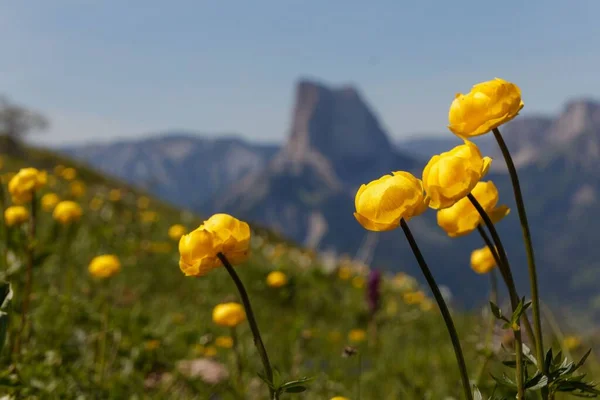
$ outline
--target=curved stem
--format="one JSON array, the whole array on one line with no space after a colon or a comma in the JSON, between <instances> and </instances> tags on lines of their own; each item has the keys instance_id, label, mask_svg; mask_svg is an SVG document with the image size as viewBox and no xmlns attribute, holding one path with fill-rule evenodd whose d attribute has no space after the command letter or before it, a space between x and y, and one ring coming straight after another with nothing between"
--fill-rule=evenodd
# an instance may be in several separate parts
<instances>
[{"instance_id":1,"label":"curved stem","mask_svg":"<svg viewBox=\"0 0 600 400\"><path fill-rule=\"evenodd\" d=\"M269 360L268 355L261 337L254 313L251 306L248 294L241 280L233 267L229 262L223 253L218 253L217 256L223 264L234 282L238 290L244 307L246 312L248 321L254 338L254 342L262 361L266 378L273 384L273 371ZM277 393L269 387L270 399L278 399Z\"/></svg>"},{"instance_id":2,"label":"curved stem","mask_svg":"<svg viewBox=\"0 0 600 400\"><path fill-rule=\"evenodd\" d=\"M457 361L464 391L466 400L473 400L471 387L463 354L458 335L453 322L450 312L436 282L425 260L405 220L402 218L400 222L408 242L428 284L440 309L443 318L448 330L452 343Z\"/></svg>"},{"instance_id":3,"label":"curved stem","mask_svg":"<svg viewBox=\"0 0 600 400\"><path fill-rule=\"evenodd\" d=\"M467 196L470 201L478 212L489 230L499 255L500 262L499 266L508 266L510 265L503 245L493 223L483 208L470 192ZM517 399L520 400L524 399L523 365L522 342L520 327L520 321L517 321L517 327L513 330L515 341L516 373L517 393ZM502 276L506 279L506 283L509 290L509 296L513 312L515 311L520 301L517 294L513 277L510 268L505 268L505 272Z\"/></svg>"},{"instance_id":4,"label":"curved stem","mask_svg":"<svg viewBox=\"0 0 600 400\"><path fill-rule=\"evenodd\" d=\"M231 327L231 335L233 343L233 349L235 360L237 372L238 384L238 390L243 391L243 367L242 358L240 352L239 344L236 327Z\"/></svg>"},{"instance_id":5,"label":"curved stem","mask_svg":"<svg viewBox=\"0 0 600 400\"><path fill-rule=\"evenodd\" d=\"M490 249L503 279L509 291L514 290L514 294L510 294L518 299L520 298L514 286L509 286L509 282L513 281L511 270L509 265L505 266L500 259L500 257L494 244L487 234L482 226L478 225L477 229L485 243ZM527 335L533 345L534 349L536 346L536 342L532 327L528 317L526 313L523 313L521 321L523 322ZM507 272L509 276L507 279Z\"/></svg>"},{"instance_id":6,"label":"curved stem","mask_svg":"<svg viewBox=\"0 0 600 400\"><path fill-rule=\"evenodd\" d=\"M527 217L518 175L513 161L507 146L502 137L498 128L494 128L493 133L500 148L507 165L512 184L526 249L531 289L532 305L536 343L536 353L538 361L541 365L543 373L547 373L544 361L544 350L541 323L540 304L537 277L532 239Z\"/></svg>"},{"instance_id":7,"label":"curved stem","mask_svg":"<svg viewBox=\"0 0 600 400\"><path fill-rule=\"evenodd\" d=\"M494 315L490 313L490 324L487 332L485 338L485 350L486 352L484 360L479 370L476 380L476 385L480 386L482 380L487 366L493 355L493 353L490 346L493 336L494 329L496 325L496 319ZM497 280L496 275L494 270L489 272L490 280L490 302L498 305L498 299Z\"/></svg>"}]
</instances>

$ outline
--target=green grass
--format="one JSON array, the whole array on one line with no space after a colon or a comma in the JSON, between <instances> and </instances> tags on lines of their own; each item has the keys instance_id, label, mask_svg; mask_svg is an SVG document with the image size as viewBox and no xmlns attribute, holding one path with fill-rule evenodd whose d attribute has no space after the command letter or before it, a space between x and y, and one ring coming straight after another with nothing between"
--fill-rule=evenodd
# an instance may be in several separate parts
<instances>
[{"instance_id":1,"label":"green grass","mask_svg":"<svg viewBox=\"0 0 600 400\"><path fill-rule=\"evenodd\" d=\"M0 391L15 398L208 399L266 399L267 393L256 373L262 369L247 323L237 329L243 361L243 376L238 380L233 351L219 348L211 359L222 364L231 377L212 384L182 368L182 362L205 358L216 337L232 333L211 323L212 307L224 301L239 301L235 287L223 267L201 278L187 278L179 271L177 245L166 234L170 224L181 223L193 230L202 220L197 216L152 199L150 209L157 211L160 219L152 224L141 223L135 201L141 192L45 150L28 149L23 158L4 157L5 173L28 165L52 170L56 164L74 166L89 188L84 198L78 200L84 208L84 217L71 233L54 223L49 213L40 212L31 319L28 340L20 354L10 354L19 324L24 282L24 231L14 227L1 242L9 245L9 265L0 262L1 273L11 282L15 294L11 306L10 334L0 358ZM436 306L429 310L403 302L403 293L416 288L398 287L388 278L382 285L381 308L376 317L376 334L367 342L350 343L347 336L351 329L369 329L365 295L360 279L340 279L335 265L329 265L311 253L284 242L261 228L254 235L250 262L236 268L249 293L270 359L284 379L315 377L306 393L284 395L301 399L328 399L334 396L368 399L429 399L462 398L460 382L450 341ZM471 377L474 381L482 366L491 318L477 310L469 314L453 310ZM86 269L93 256L107 253L117 254L123 264L121 274L103 281L92 280ZM499 363L505 357L500 345L504 332L497 327L491 342L494 350L480 382L481 391L489 394L494 388L490 373L512 372ZM276 269L284 271L291 280L287 286L277 289L266 286L266 274ZM105 304L108 310L107 341L104 372L99 376L99 345L103 331ZM116 186L128 192L119 203L106 200L108 191ZM59 179L55 188L48 188L67 198L68 184ZM88 207L93 197L104 198L102 209L93 211ZM348 344L357 348L359 354L344 358L343 353Z\"/></svg>"}]
</instances>

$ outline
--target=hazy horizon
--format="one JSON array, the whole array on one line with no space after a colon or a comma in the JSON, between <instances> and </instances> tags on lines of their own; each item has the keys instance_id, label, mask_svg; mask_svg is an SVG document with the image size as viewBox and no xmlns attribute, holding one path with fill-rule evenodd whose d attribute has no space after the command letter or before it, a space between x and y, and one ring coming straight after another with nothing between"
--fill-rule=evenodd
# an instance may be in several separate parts
<instances>
[{"instance_id":1,"label":"hazy horizon","mask_svg":"<svg viewBox=\"0 0 600 400\"><path fill-rule=\"evenodd\" d=\"M600 57L586 45L600 38L600 25L596 23L600 3L591 0L568 3L558 1L504 2L500 11L497 4L466 1L459 7L452 3L433 1L410 4L385 0L376 3L260 0L251 4L231 0L209 4L183 0L172 5L155 1L101 2L62 0L50 3L39 0L26 3L0 3L0 43L5 52L0 79L0 94L46 115L52 123L49 131L29 138L35 143L57 145L136 138L167 131L201 132L206 135L231 133L255 142L282 143L289 128L295 80L306 76L334 86L351 84L357 87L394 141L422 132L445 134L448 107L456 92L467 92L474 83L498 76L516 83L522 88L525 107L523 114L557 114L568 100L583 97L600 98L600 84L596 72Z\"/></svg>"}]
</instances>

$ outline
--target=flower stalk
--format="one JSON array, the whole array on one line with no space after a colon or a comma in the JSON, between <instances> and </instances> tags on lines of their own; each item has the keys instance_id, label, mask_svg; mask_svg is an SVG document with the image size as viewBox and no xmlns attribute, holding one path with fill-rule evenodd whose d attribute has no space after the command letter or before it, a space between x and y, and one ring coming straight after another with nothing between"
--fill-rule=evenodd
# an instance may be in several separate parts
<instances>
[{"instance_id":1,"label":"flower stalk","mask_svg":"<svg viewBox=\"0 0 600 400\"><path fill-rule=\"evenodd\" d=\"M547 374L546 367L544 361L544 350L541 323L540 304L536 268L532 240L518 175L513 161L508 148L498 128L494 128L492 131L497 142L505 159L510 176L517 208L526 249L531 290L532 302L533 318L536 346L536 357L542 368L542 373Z\"/></svg>"},{"instance_id":2,"label":"flower stalk","mask_svg":"<svg viewBox=\"0 0 600 400\"><path fill-rule=\"evenodd\" d=\"M504 268L503 278L506 280L506 284L508 288L511 305L513 312L517 309L520 301L516 291L516 287L510 270L507 256L501 240L493 223L488 215L474 196L470 192L467 196L470 201L478 212L489 230L497 250L500 262L498 265ZM524 400L523 362L522 339L520 327L520 320L518 320L513 330L515 341L516 373L517 395L518 400ZM494 245L489 248L493 249Z\"/></svg>"},{"instance_id":3,"label":"flower stalk","mask_svg":"<svg viewBox=\"0 0 600 400\"><path fill-rule=\"evenodd\" d=\"M403 230L415 257L421 269L439 307L450 336L457 361L461 378L463 388L466 400L473 400L470 383L460 341L449 310L438 286L427 264L409 227L404 218L399 222Z\"/></svg>"},{"instance_id":4,"label":"flower stalk","mask_svg":"<svg viewBox=\"0 0 600 400\"><path fill-rule=\"evenodd\" d=\"M242 355L241 357L239 342L236 328L235 326L231 328L232 348L234 354L237 372L237 378L238 382L239 390L243 390L243 368Z\"/></svg>"},{"instance_id":5,"label":"flower stalk","mask_svg":"<svg viewBox=\"0 0 600 400\"><path fill-rule=\"evenodd\" d=\"M249 297L243 283L235 270L224 254L219 252L217 256L224 266L237 287L239 293L241 298L254 339L254 343L261 359L264 369L265 376L270 383L273 383L273 372L271 364L258 327L254 313L252 309ZM269 387L270 399L277 400L279 397L276 391Z\"/></svg>"}]
</instances>

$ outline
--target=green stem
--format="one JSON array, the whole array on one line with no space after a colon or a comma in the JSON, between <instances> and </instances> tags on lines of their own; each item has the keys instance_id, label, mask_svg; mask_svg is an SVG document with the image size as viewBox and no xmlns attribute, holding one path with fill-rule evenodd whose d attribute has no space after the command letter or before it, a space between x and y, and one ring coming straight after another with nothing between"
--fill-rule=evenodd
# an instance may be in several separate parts
<instances>
[{"instance_id":1,"label":"green stem","mask_svg":"<svg viewBox=\"0 0 600 400\"><path fill-rule=\"evenodd\" d=\"M500 148L507 165L513 188L515 199L517 206L521 227L526 249L529 274L530 280L532 301L533 319L536 343L536 353L538 362L542 367L542 373L547 373L544 361L544 351L541 322L539 293L538 288L537 275L532 240L518 175L513 161L507 146L498 128L494 128L493 133ZM547 392L545 397L547 399Z\"/></svg>"},{"instance_id":2,"label":"green stem","mask_svg":"<svg viewBox=\"0 0 600 400\"><path fill-rule=\"evenodd\" d=\"M248 320L253 336L255 345L257 349L264 367L265 377L273 384L273 371L269 360L268 355L261 337L254 313L251 306L249 297L243 283L233 267L223 253L218 253L217 256L223 264L234 282L239 292ZM275 400L279 398L278 393L269 387L270 399Z\"/></svg>"},{"instance_id":3,"label":"green stem","mask_svg":"<svg viewBox=\"0 0 600 400\"><path fill-rule=\"evenodd\" d=\"M358 361L358 369L357 388L357 400L360 400L361 396L361 387L362 367L362 351L360 351L359 350L357 359Z\"/></svg>"},{"instance_id":4,"label":"green stem","mask_svg":"<svg viewBox=\"0 0 600 400\"><path fill-rule=\"evenodd\" d=\"M483 208L473 195L470 192L467 196L480 215L488 229L489 230L499 255L500 262L499 266L510 266L503 244L493 223ZM520 321L517 321L517 327L513 330L515 341L516 373L517 393L517 400L524 400L523 364L522 341L520 326ZM509 292L509 296L513 312L515 311L520 301L516 291L515 285L510 268L505 268L506 270L503 276L506 280L506 282Z\"/></svg>"},{"instance_id":5,"label":"green stem","mask_svg":"<svg viewBox=\"0 0 600 400\"><path fill-rule=\"evenodd\" d=\"M499 269L505 283L509 291L515 291L509 295L511 295L518 299L520 298L516 289L510 268L510 265L504 265L494 244L487 234L482 226L479 224L477 228L482 238L490 250ZM523 313L521 320L524 325L527 335L534 347L536 346L535 336L529 319L526 313ZM513 285L510 285L509 282L513 282Z\"/></svg>"},{"instance_id":6,"label":"green stem","mask_svg":"<svg viewBox=\"0 0 600 400\"><path fill-rule=\"evenodd\" d=\"M30 214L28 238L27 249L27 255L26 278L22 308L22 316L21 323L15 346L15 354L19 355L20 351L21 345L26 343L27 339L26 329L28 320L28 315L31 299L31 295L33 284L34 251L35 250L36 230L37 202L37 197L35 192L33 192L30 207Z\"/></svg>"},{"instance_id":7,"label":"green stem","mask_svg":"<svg viewBox=\"0 0 600 400\"><path fill-rule=\"evenodd\" d=\"M243 391L244 387L243 386L243 367L242 358L240 352L238 337L236 327L231 327L231 335L233 343L233 349L235 360L237 370L238 386L238 390Z\"/></svg>"},{"instance_id":8,"label":"green stem","mask_svg":"<svg viewBox=\"0 0 600 400\"><path fill-rule=\"evenodd\" d=\"M470 383L464 358L460 343L459 338L450 313L445 301L433 276L405 220L402 218L400 222L403 230L415 257L430 288L439 307L449 333L457 361L466 400L473 400Z\"/></svg>"},{"instance_id":9,"label":"green stem","mask_svg":"<svg viewBox=\"0 0 600 400\"><path fill-rule=\"evenodd\" d=\"M485 341L485 350L486 352L484 360L480 368L476 381L477 386L480 386L482 380L487 366L493 355L493 351L490 348L493 336L494 329L496 325L496 319L494 315L490 313L490 323L489 328L486 334ZM490 301L495 304L498 304L498 300L497 279L494 271L493 270L489 272L490 280Z\"/></svg>"},{"instance_id":10,"label":"green stem","mask_svg":"<svg viewBox=\"0 0 600 400\"><path fill-rule=\"evenodd\" d=\"M99 361L97 374L98 384L102 384L104 378L105 364L105 357L107 340L109 319L109 303L106 295L104 295L103 300L103 306L102 304L103 311L102 330L101 335ZM107 288L102 288L105 290Z\"/></svg>"}]
</instances>

